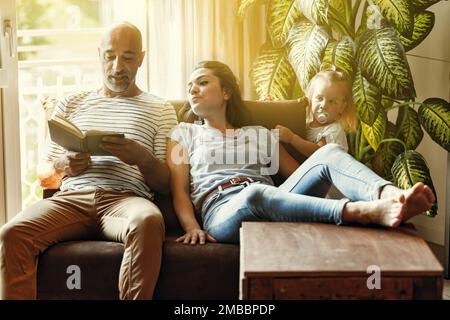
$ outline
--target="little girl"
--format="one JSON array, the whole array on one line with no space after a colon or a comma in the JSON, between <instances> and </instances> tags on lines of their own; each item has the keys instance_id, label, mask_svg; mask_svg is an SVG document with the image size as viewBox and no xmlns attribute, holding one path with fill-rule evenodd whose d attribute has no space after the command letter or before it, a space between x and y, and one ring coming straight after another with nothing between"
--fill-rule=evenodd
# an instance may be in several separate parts
<instances>
[{"instance_id":1,"label":"little girl","mask_svg":"<svg viewBox=\"0 0 450 320\"><path fill-rule=\"evenodd\" d=\"M307 140L306 140L295 134L289 129L278 124L275 129L279 129L279 137L282 142L289 143L297 150L304 155L308 157L318 149L328 143L334 143L338 144L347 152L348 148L346 137L346 132L350 132L355 130L357 121L352 96L352 87L350 79L343 72L335 70L326 70L318 72L311 80L306 91L309 102L309 107L307 111Z\"/></svg>"}]
</instances>

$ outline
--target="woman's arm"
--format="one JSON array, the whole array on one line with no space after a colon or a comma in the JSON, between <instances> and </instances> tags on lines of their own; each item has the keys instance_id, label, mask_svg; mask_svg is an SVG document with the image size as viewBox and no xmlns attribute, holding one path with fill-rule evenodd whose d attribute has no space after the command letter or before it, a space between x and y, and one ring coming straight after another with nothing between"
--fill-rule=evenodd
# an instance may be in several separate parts
<instances>
[{"instance_id":1,"label":"woman's arm","mask_svg":"<svg viewBox=\"0 0 450 320\"><path fill-rule=\"evenodd\" d=\"M203 245L206 241L216 242L215 239L204 231L203 231L196 218L193 206L190 198L189 185L189 160L187 152L182 146L172 139L169 139L167 150L167 162L171 176L170 183L173 200L174 209L181 225L186 233L186 234L175 241L195 245L198 241Z\"/></svg>"},{"instance_id":2,"label":"woman's arm","mask_svg":"<svg viewBox=\"0 0 450 320\"><path fill-rule=\"evenodd\" d=\"M279 173L280 173L282 177L286 179L288 177L299 167L299 163L292 157L280 143L279 146Z\"/></svg>"}]
</instances>

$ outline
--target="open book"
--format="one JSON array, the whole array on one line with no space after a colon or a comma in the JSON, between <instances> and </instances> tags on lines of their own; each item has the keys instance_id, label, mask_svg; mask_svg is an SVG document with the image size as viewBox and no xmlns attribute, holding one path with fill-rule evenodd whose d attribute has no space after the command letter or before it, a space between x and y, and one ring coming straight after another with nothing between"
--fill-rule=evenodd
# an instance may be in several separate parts
<instances>
[{"instance_id":1,"label":"open book","mask_svg":"<svg viewBox=\"0 0 450 320\"><path fill-rule=\"evenodd\" d=\"M102 138L106 136L120 137L124 137L124 134L115 132L94 130L90 130L83 133L80 129L67 119L64 117L56 114L52 119L48 120L48 126L51 140L61 146L70 151L81 152L87 152L93 155L111 155L108 151L101 149L99 145L102 142Z\"/></svg>"}]
</instances>

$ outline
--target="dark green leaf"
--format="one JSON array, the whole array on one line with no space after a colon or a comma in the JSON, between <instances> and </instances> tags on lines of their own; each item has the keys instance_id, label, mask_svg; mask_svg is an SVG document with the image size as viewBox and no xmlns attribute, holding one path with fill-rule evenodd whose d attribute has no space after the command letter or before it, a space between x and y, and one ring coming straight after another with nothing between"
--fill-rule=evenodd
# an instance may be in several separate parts
<instances>
[{"instance_id":1,"label":"dark green leaf","mask_svg":"<svg viewBox=\"0 0 450 320\"><path fill-rule=\"evenodd\" d=\"M391 97L404 100L412 99L416 96L414 85L409 66L404 50L397 33L393 28L388 27L376 30L366 30L359 41L358 59L362 74L372 83L380 87L383 93Z\"/></svg>"},{"instance_id":2,"label":"dark green leaf","mask_svg":"<svg viewBox=\"0 0 450 320\"><path fill-rule=\"evenodd\" d=\"M425 100L418 110L419 118L420 122L424 128L433 140L449 152L450 152L450 103L442 99L438 98L430 98Z\"/></svg>"},{"instance_id":3,"label":"dark green leaf","mask_svg":"<svg viewBox=\"0 0 450 320\"><path fill-rule=\"evenodd\" d=\"M387 120L387 116L384 111L380 111L374 123L370 126L362 122L360 124L365 137L372 148L377 152L379 145L385 134Z\"/></svg>"},{"instance_id":4,"label":"dark green leaf","mask_svg":"<svg viewBox=\"0 0 450 320\"><path fill-rule=\"evenodd\" d=\"M412 3L415 8L415 10L424 10L434 4L441 1L442 0L412 0Z\"/></svg>"},{"instance_id":5,"label":"dark green leaf","mask_svg":"<svg viewBox=\"0 0 450 320\"><path fill-rule=\"evenodd\" d=\"M420 124L417 112L413 109L408 106L399 107L399 112L396 125L397 127L397 136L400 140L404 141L408 149L413 150L417 148L421 141L423 137L423 131Z\"/></svg>"},{"instance_id":6,"label":"dark green leaf","mask_svg":"<svg viewBox=\"0 0 450 320\"><path fill-rule=\"evenodd\" d=\"M393 181L393 178L391 170L392 166L396 159L398 155L404 151L403 145L397 142L392 142L383 142L379 147L374 158L372 160L372 168L377 174L381 176L387 180ZM388 121L385 134L384 139L395 138L396 132L396 126L392 123Z\"/></svg>"},{"instance_id":7,"label":"dark green leaf","mask_svg":"<svg viewBox=\"0 0 450 320\"><path fill-rule=\"evenodd\" d=\"M323 64L330 64L334 65L338 68L344 72L351 78L353 77L354 65L354 49L355 45L353 41L350 37L344 37L338 42L329 42L325 50L323 60Z\"/></svg>"},{"instance_id":8,"label":"dark green leaf","mask_svg":"<svg viewBox=\"0 0 450 320\"><path fill-rule=\"evenodd\" d=\"M381 103L383 110L388 111L393 105L394 101L388 97L384 96L382 96L381 101Z\"/></svg>"},{"instance_id":9,"label":"dark green leaf","mask_svg":"<svg viewBox=\"0 0 450 320\"><path fill-rule=\"evenodd\" d=\"M369 126L373 124L377 118L380 111L381 95L377 87L373 85L366 79L361 74L360 70L358 68L353 84L353 96L357 114L360 120Z\"/></svg>"},{"instance_id":10,"label":"dark green leaf","mask_svg":"<svg viewBox=\"0 0 450 320\"><path fill-rule=\"evenodd\" d=\"M422 42L426 38L433 28L435 21L435 17L433 12L427 11L422 11L424 12L419 12L415 14L414 19L414 27L412 36L410 38L400 35L400 39L406 51L408 51L412 49Z\"/></svg>"},{"instance_id":11,"label":"dark green leaf","mask_svg":"<svg viewBox=\"0 0 450 320\"><path fill-rule=\"evenodd\" d=\"M430 172L426 162L422 155L413 150L407 150L399 155L392 168L392 172L396 185L403 189L408 189L418 182L422 182L430 187L433 191L437 199L436 194L431 178ZM426 212L427 216L434 217L437 213L437 203L435 203L431 209Z\"/></svg>"},{"instance_id":12,"label":"dark green leaf","mask_svg":"<svg viewBox=\"0 0 450 320\"><path fill-rule=\"evenodd\" d=\"M409 36L412 34L413 26L413 17L410 0L373 0L374 3L380 8L383 15L391 24L395 26L399 33Z\"/></svg>"}]
</instances>

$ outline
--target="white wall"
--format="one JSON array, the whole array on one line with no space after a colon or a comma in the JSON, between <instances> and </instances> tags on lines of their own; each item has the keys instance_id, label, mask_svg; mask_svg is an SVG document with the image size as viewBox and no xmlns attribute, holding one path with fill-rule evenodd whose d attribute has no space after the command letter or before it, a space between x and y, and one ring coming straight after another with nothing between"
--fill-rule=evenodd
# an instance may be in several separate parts
<instances>
[{"instance_id":1,"label":"white wall","mask_svg":"<svg viewBox=\"0 0 450 320\"><path fill-rule=\"evenodd\" d=\"M435 13L435 25L429 36L417 47L407 53L414 81L417 94L417 101L421 102L429 97L438 97L449 101L449 95L450 81L449 82L450 71L450 2L446 1L441 1L428 9ZM445 233L445 214L450 208L446 208L446 198L450 196L450 190L447 190L446 182L447 176L447 157L447 152L433 141L425 131L424 139L417 149L425 158L429 166L434 186L437 192L439 209L438 214L435 218L429 218L425 216L420 216L411 220L425 239L440 245L444 245Z\"/></svg>"}]
</instances>

